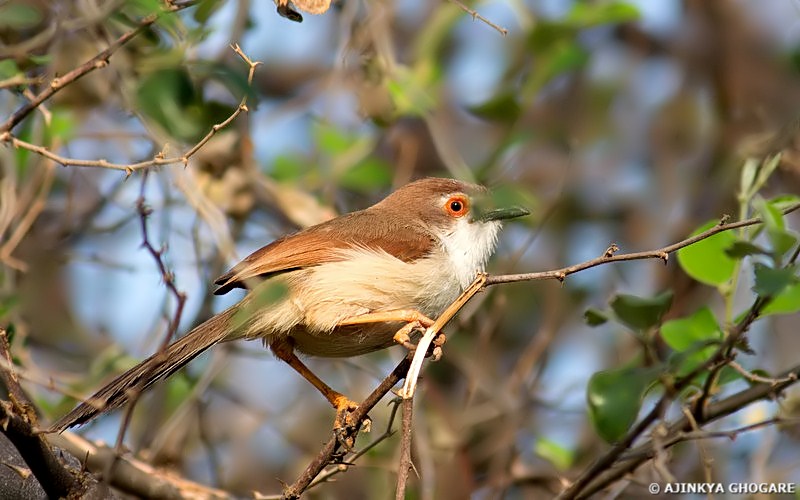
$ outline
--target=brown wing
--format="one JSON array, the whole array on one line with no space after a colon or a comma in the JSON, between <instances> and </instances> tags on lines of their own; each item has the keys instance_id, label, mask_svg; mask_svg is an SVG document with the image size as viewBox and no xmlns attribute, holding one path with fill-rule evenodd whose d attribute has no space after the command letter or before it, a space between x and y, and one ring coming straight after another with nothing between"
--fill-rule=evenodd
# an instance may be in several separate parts
<instances>
[{"instance_id":1,"label":"brown wing","mask_svg":"<svg viewBox=\"0 0 800 500\"><path fill-rule=\"evenodd\" d=\"M265 278L275 274L342 259L339 249L358 247L380 249L405 262L413 261L428 254L436 243L435 238L423 228L402 224L392 220L391 215L374 208L346 215L279 239L252 253L228 272L215 280L215 284L221 286L214 293L219 296L235 288L247 288L246 281L258 277Z\"/></svg>"}]
</instances>

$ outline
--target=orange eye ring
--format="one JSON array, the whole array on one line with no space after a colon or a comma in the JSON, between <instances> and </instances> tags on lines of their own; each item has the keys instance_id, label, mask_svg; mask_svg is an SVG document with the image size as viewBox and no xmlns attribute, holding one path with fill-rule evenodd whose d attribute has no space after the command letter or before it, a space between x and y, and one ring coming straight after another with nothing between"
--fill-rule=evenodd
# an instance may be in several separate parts
<instances>
[{"instance_id":1,"label":"orange eye ring","mask_svg":"<svg viewBox=\"0 0 800 500\"><path fill-rule=\"evenodd\" d=\"M454 195L449 197L445 203L444 208L447 214L453 217L461 217L467 214L469 210L469 201L467 197L463 195Z\"/></svg>"}]
</instances>

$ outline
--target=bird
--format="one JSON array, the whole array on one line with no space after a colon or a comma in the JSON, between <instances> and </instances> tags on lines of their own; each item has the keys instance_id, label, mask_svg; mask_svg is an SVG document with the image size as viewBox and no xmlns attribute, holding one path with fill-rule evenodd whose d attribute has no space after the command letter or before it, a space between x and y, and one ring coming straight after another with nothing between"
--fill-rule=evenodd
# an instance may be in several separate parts
<instances>
[{"instance_id":1,"label":"bird","mask_svg":"<svg viewBox=\"0 0 800 500\"><path fill-rule=\"evenodd\" d=\"M220 296L240 287L248 291L240 301L209 319L113 380L50 426L49 432L60 432L127 404L133 395L168 377L215 344L237 340L260 340L277 356L310 382L337 410L337 420L358 405L323 381L305 365L297 354L332 358L351 357L402 344L411 348L409 333L425 328L481 274L494 251L502 221L529 214L523 207L492 208L489 190L479 185L453 179L432 177L410 182L371 207L343 215L280 238L250 254L214 282L218 287L214 293Z\"/></svg>"}]
</instances>

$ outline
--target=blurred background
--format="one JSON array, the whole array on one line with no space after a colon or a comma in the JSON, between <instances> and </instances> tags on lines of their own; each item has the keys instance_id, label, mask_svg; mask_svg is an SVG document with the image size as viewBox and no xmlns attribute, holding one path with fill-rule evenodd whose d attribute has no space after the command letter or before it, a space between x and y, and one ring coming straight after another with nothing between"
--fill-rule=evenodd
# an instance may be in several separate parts
<instances>
[{"instance_id":1,"label":"blurred background","mask_svg":"<svg viewBox=\"0 0 800 500\"><path fill-rule=\"evenodd\" d=\"M26 383L46 422L59 417L76 403L62 392L87 397L107 379L152 353L164 337L176 307L152 256L144 249L137 199L152 207L147 234L187 297L181 333L241 298L241 291L214 298L210 282L240 258L286 233L374 203L398 186L424 176L456 177L493 187L501 198L528 206L534 215L508 223L489 269L493 273L545 271L599 256L614 242L625 252L654 249L683 239L701 224L727 214L744 217L736 197L743 163L782 152L780 164L761 194L800 193L800 2L794 0L487 1L469 5L507 35L445 0L346 0L333 4L329 12L294 23L278 15L272 2L261 0L205 0L161 19L110 57L109 65L69 85L14 129L15 136L69 158L132 164L158 155L180 156L247 98L248 111L219 132L189 162L133 172L56 164L24 148L0 147L0 324L14 325L14 354L37 381L53 380L61 391ZM718 291L690 279L676 263L655 260L606 265L558 281L498 285L477 296L448 327L444 359L426 367L415 411L413 498L540 498L551 494L610 446L595 434L587 416L586 387L592 373L631 362L642 349L638 339L615 322L590 328L582 317L587 308L604 308L616 293L652 296L669 289L675 294L667 318L683 317L708 304L721 322L728 318ZM306 382L256 342L219 346L140 401L125 444L156 464L172 467L187 477L238 493L276 493L293 481L328 438L334 411ZM156 0L9 1L0 2L0 81L0 115L5 121L40 86L86 61L163 4ZM679 481L705 481L707 459L716 481L800 481L800 446L797 428L768 427L736 439L685 443L672 449L670 469ZM309 498L385 498L394 490L399 440L397 435L379 444L336 481L310 490ZM399 347L349 360L307 359L310 366L328 383L357 401L364 398L406 352ZM756 354L739 360L747 369L784 370L797 360L799 315L776 315L752 328L750 342ZM757 403L714 425L724 428L756 422L779 411L777 403ZM113 443L121 421L119 411L77 431ZM373 432L358 438L362 447L386 428L391 408L383 403L372 412ZM742 272L734 314L750 305L750 274ZM258 66L252 86L247 85L247 66L229 47L235 42ZM644 492L634 483L626 495Z\"/></svg>"}]
</instances>

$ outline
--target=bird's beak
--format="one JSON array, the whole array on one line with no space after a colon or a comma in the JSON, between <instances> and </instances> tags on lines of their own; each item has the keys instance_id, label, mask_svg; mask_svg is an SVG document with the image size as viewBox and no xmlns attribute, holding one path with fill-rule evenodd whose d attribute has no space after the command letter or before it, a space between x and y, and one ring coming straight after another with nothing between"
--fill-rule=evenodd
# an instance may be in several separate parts
<instances>
[{"instance_id":1,"label":"bird's beak","mask_svg":"<svg viewBox=\"0 0 800 500\"><path fill-rule=\"evenodd\" d=\"M525 208L518 206L511 206L513 207L495 209L482 213L476 219L481 222L485 222L511 219L523 216L529 215L530 211Z\"/></svg>"}]
</instances>

